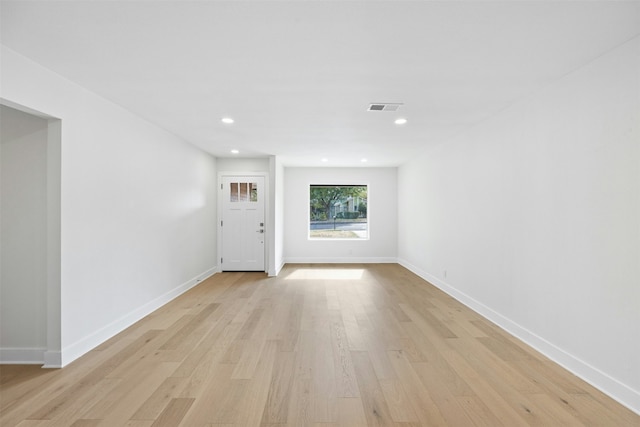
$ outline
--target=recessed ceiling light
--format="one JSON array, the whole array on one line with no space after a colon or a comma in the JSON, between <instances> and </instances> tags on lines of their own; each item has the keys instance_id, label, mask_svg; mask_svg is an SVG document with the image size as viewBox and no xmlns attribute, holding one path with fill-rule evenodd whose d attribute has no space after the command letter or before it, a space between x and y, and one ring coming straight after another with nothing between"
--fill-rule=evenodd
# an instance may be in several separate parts
<instances>
[{"instance_id":1,"label":"recessed ceiling light","mask_svg":"<svg viewBox=\"0 0 640 427\"><path fill-rule=\"evenodd\" d=\"M407 123L407 119L403 118L399 118L395 120L395 124L400 125Z\"/></svg>"},{"instance_id":2,"label":"recessed ceiling light","mask_svg":"<svg viewBox=\"0 0 640 427\"><path fill-rule=\"evenodd\" d=\"M239 152L240 151L236 149L232 149L231 152L233 154L238 154Z\"/></svg>"},{"instance_id":3,"label":"recessed ceiling light","mask_svg":"<svg viewBox=\"0 0 640 427\"><path fill-rule=\"evenodd\" d=\"M326 158L322 158L321 160L322 162L326 162L329 160Z\"/></svg>"},{"instance_id":4,"label":"recessed ceiling light","mask_svg":"<svg viewBox=\"0 0 640 427\"><path fill-rule=\"evenodd\" d=\"M226 124L230 124L234 123L234 120L232 118L228 117L225 117L221 119L222 122Z\"/></svg>"},{"instance_id":5,"label":"recessed ceiling light","mask_svg":"<svg viewBox=\"0 0 640 427\"><path fill-rule=\"evenodd\" d=\"M361 159L362 164L363 163L366 163L368 160L365 158Z\"/></svg>"}]
</instances>

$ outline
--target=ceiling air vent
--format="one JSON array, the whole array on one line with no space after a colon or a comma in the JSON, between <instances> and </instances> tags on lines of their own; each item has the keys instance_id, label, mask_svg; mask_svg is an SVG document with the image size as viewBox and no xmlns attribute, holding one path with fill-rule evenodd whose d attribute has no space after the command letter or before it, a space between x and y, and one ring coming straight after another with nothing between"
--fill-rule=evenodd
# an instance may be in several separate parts
<instances>
[{"instance_id":1,"label":"ceiling air vent","mask_svg":"<svg viewBox=\"0 0 640 427\"><path fill-rule=\"evenodd\" d=\"M400 103L373 103L369 105L368 111L396 111L404 104Z\"/></svg>"}]
</instances>

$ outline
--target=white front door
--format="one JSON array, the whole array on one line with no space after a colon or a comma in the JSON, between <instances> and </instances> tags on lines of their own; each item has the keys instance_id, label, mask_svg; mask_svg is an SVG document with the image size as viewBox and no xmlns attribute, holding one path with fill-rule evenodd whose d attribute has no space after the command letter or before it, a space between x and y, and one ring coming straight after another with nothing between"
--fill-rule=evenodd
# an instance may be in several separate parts
<instances>
[{"instance_id":1,"label":"white front door","mask_svg":"<svg viewBox=\"0 0 640 427\"><path fill-rule=\"evenodd\" d=\"M222 205L221 220L222 246L221 267L222 271L265 271L265 219L264 214L265 206L264 199L266 194L264 184L264 176L222 176Z\"/></svg>"}]
</instances>

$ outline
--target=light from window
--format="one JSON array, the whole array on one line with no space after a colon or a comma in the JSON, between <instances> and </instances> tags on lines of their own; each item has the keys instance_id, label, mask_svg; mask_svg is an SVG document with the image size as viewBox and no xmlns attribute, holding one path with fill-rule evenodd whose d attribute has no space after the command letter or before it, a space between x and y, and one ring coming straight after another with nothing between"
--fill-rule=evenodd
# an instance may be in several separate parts
<instances>
[{"instance_id":1,"label":"light from window","mask_svg":"<svg viewBox=\"0 0 640 427\"><path fill-rule=\"evenodd\" d=\"M310 239L368 239L368 217L367 213L368 193L368 186L364 185L310 185L309 199L310 207L309 235Z\"/></svg>"},{"instance_id":2,"label":"light from window","mask_svg":"<svg viewBox=\"0 0 640 427\"><path fill-rule=\"evenodd\" d=\"M237 202L258 202L258 183L236 182L229 183L230 189L230 202L236 203Z\"/></svg>"}]
</instances>

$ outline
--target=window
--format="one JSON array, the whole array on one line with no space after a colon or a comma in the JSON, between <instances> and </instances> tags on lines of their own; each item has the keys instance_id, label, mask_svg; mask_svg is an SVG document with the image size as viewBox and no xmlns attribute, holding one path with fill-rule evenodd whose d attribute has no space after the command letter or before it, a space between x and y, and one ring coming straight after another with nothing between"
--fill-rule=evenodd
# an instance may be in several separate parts
<instances>
[{"instance_id":1,"label":"window","mask_svg":"<svg viewBox=\"0 0 640 427\"><path fill-rule=\"evenodd\" d=\"M368 218L367 213L368 185L310 185L309 198L310 209L309 238L314 239L368 239Z\"/></svg>"},{"instance_id":2,"label":"window","mask_svg":"<svg viewBox=\"0 0 640 427\"><path fill-rule=\"evenodd\" d=\"M230 202L258 202L258 187L257 183L235 182L229 183L230 189Z\"/></svg>"}]
</instances>

